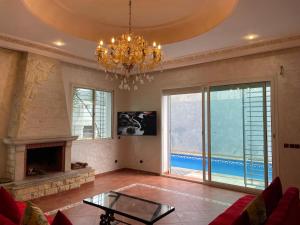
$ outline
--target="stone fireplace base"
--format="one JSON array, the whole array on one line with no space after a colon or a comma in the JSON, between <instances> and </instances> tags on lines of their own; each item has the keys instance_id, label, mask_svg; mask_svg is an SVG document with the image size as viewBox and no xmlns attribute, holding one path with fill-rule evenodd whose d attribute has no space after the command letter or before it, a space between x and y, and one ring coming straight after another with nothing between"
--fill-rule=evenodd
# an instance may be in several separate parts
<instances>
[{"instance_id":1,"label":"stone fireplace base","mask_svg":"<svg viewBox=\"0 0 300 225\"><path fill-rule=\"evenodd\" d=\"M61 192L80 187L82 184L94 181L95 179L95 171L89 167L83 169L71 170L71 151L72 141L77 139L77 136L68 136L66 137L56 137L34 138L5 138L4 142L7 146L7 151L8 153L6 165L6 177L12 180L12 182L4 185L14 196L16 200L25 201ZM34 167L45 171L44 175L34 174L34 176L29 176L28 172ZM55 161L53 157L57 157L57 165L51 166L52 161ZM36 150L40 152L36 155L30 155L33 151L34 154ZM26 159L31 156L32 161ZM49 166L42 167L48 163L50 163ZM43 151L47 151L44 155ZM51 162L47 158L49 157Z\"/></svg>"},{"instance_id":2,"label":"stone fireplace base","mask_svg":"<svg viewBox=\"0 0 300 225\"><path fill-rule=\"evenodd\" d=\"M57 144L63 142L64 153L63 160L63 166L62 171L66 172L71 171L71 151L72 141L76 140L78 136L68 136L66 137L56 137L34 138L4 138L4 142L7 146L8 158L7 156L6 174L7 178L9 178L14 181L21 181L26 178L26 157L28 148L35 148L36 146L45 147Z\"/></svg>"},{"instance_id":3,"label":"stone fireplace base","mask_svg":"<svg viewBox=\"0 0 300 225\"><path fill-rule=\"evenodd\" d=\"M26 201L45 196L50 195L80 187L83 184L95 181L95 172L92 168L88 167L87 168L65 172L53 173L55 174L41 176L30 178L25 179L21 181L18 181L3 185L6 188L12 193L16 200L21 201Z\"/></svg>"}]
</instances>

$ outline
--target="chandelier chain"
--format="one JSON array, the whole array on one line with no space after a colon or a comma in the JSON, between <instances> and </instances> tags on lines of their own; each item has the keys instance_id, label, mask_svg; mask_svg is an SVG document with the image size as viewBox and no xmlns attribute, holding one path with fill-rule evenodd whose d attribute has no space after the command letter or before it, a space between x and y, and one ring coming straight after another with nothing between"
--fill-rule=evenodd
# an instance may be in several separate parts
<instances>
[{"instance_id":1,"label":"chandelier chain","mask_svg":"<svg viewBox=\"0 0 300 225\"><path fill-rule=\"evenodd\" d=\"M132 28L132 11L131 7L132 9L132 4L131 0L129 0L129 32L130 34L132 30L131 26Z\"/></svg>"}]
</instances>

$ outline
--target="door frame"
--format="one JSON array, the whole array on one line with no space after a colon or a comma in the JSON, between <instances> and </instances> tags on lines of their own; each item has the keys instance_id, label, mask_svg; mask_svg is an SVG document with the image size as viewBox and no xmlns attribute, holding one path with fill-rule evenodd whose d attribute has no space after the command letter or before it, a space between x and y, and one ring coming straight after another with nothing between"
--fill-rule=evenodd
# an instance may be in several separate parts
<instances>
[{"instance_id":1,"label":"door frame","mask_svg":"<svg viewBox=\"0 0 300 225\"><path fill-rule=\"evenodd\" d=\"M272 76L259 76L252 78L245 78L231 79L219 81L206 82L205 84L202 83L198 85L187 87L171 87L168 89L161 89L161 102L162 112L166 111L165 110L164 103L164 97L169 94L184 93L191 93L196 91L194 90L206 90L208 100L206 114L207 112L207 120L210 121L209 114L210 116L210 104L209 97L210 99L209 91L212 86L234 85L250 83L270 82L271 92L271 119L272 141L272 174L273 178L280 175L280 170L279 166L280 160L278 149L279 149L279 142L278 133L279 128L277 122L279 117L278 108L278 93L277 89L278 85L278 79L276 75ZM208 165L208 179L206 179L206 176L203 172L203 181L194 181L196 182L205 184L210 186L238 191L242 191L250 193L259 193L260 191L256 189L228 184L211 181L211 169ZM167 159L163 156L165 150L164 146L165 142L163 134L164 132L161 133L162 145L161 149L162 165ZM207 124L207 133L208 147L210 144L210 124ZM162 115L162 131L166 129L163 124L165 117L163 112ZM162 166L160 175L167 176ZM180 179L186 180L190 180L182 178ZM202 138L204 136L202 133ZM206 153L209 154L209 151ZM204 116L202 113L202 117ZM201 140L205 140L205 138Z\"/></svg>"}]
</instances>

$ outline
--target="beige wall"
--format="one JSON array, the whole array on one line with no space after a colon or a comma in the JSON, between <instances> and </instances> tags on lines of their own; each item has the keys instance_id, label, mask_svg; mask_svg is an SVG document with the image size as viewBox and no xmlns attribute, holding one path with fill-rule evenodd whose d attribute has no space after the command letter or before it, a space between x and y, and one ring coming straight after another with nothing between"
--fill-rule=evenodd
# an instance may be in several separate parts
<instances>
[{"instance_id":1,"label":"beige wall","mask_svg":"<svg viewBox=\"0 0 300 225\"><path fill-rule=\"evenodd\" d=\"M69 136L71 135L69 127L70 127L66 107L65 94L63 86L61 71L61 63L52 59L33 54L28 54L25 56L26 64L23 73L24 78L19 75L18 79L18 83L15 89L16 91L14 97L13 115L16 116L11 118L10 132L9 135L13 137L22 138L31 138Z\"/></svg>"},{"instance_id":2,"label":"beige wall","mask_svg":"<svg viewBox=\"0 0 300 225\"><path fill-rule=\"evenodd\" d=\"M189 67L166 71L155 74L155 80L150 84L145 85L137 91L131 93L130 99L131 103L127 110L158 110L159 126L158 135L155 137L125 137L132 141L132 145L128 150L126 167L145 170L158 173L161 172L161 132L160 128L161 110L161 94L162 90L167 89L197 86L212 84L225 84L264 80L272 80L275 95L273 97L275 107L273 113L278 130L276 141L278 145L278 155L275 149L274 155L276 163L279 168L279 174L285 185L295 185L300 187L300 149L283 149L283 143L300 143L300 48L256 55L243 57L198 65ZM285 75L279 76L281 64L285 67ZM144 160L143 165L136 162L140 159ZM274 132L276 131L276 127L274 127Z\"/></svg>"},{"instance_id":3,"label":"beige wall","mask_svg":"<svg viewBox=\"0 0 300 225\"><path fill-rule=\"evenodd\" d=\"M16 80L18 65L21 54L17 52L8 50L0 49L0 177L4 175L5 169L6 154L6 150L5 146L1 140L8 135L8 129L9 123L8 123L10 116L13 96L14 88Z\"/></svg>"},{"instance_id":4,"label":"beige wall","mask_svg":"<svg viewBox=\"0 0 300 225\"><path fill-rule=\"evenodd\" d=\"M14 94L19 92L20 79L16 79L23 73L43 75L43 73L37 72L31 66L47 71L47 77L41 76L34 86L29 105L33 106L30 112L25 110L20 118L26 118L23 129L19 130L21 136L31 136L40 132L44 136L56 134L71 134L71 97L73 85L96 88L114 91L114 116L113 139L93 141L75 141L72 148L72 160L77 161L86 161L99 173L126 167L161 173L161 91L167 89L207 85L211 83L222 84L263 80L272 80L275 94L273 99L276 107L274 112L276 137L276 142L278 146L278 153L274 152L279 169L279 173L285 185L295 185L300 187L300 150L292 149L283 149L283 143L300 143L300 137L300 87L300 48L243 57L172 70L168 70L155 75L155 79L152 83L141 86L138 91L129 93L117 90L116 83L107 81L103 72L61 62L41 56L0 49L0 138L6 137L8 133L9 121L13 121L15 105L11 104L15 101ZM141 137L123 137L119 140L116 135L116 112L127 110L158 110L158 135L153 137L149 136ZM0 176L3 176L6 154L1 140L0 147ZM279 75L281 64L286 68L284 76ZM26 66L22 65L24 60L28 61ZM26 133L26 129L30 130L30 135ZM139 160L144 160L143 164L139 164ZM55 132L55 127L60 129ZM116 165L115 160L119 160Z\"/></svg>"},{"instance_id":5,"label":"beige wall","mask_svg":"<svg viewBox=\"0 0 300 225\"><path fill-rule=\"evenodd\" d=\"M6 148L2 143L3 137L30 138L67 136L71 135L72 86L74 85L114 91L114 112L120 108L126 107L128 96L121 92L115 87L115 83L105 79L105 73L83 67L61 62L47 57L29 53L21 53L0 48L0 146L0 177L5 175ZM123 146L127 145L126 140L118 140L114 132L113 139L103 140L77 141L73 143L72 150L72 161L85 161L96 170L96 174L122 168L124 151ZM116 117L113 115L114 123L113 131L116 132ZM118 163L114 162L118 159Z\"/></svg>"},{"instance_id":6,"label":"beige wall","mask_svg":"<svg viewBox=\"0 0 300 225\"><path fill-rule=\"evenodd\" d=\"M80 140L73 142L72 151L72 161L81 161L88 162L96 171L96 173L101 173L118 169L123 167L123 163L124 149L121 147L127 145L126 140L118 140L116 133L116 119L115 112L119 111L126 106L128 97L125 93L121 92L116 88L115 83L105 79L105 73L98 71L70 64L62 64L62 75L63 79L68 112L70 124L71 124L72 94L72 87L74 86L85 87L113 91L113 97L114 101L113 110L114 111L113 118L113 139L93 140ZM118 163L114 162L118 159Z\"/></svg>"}]
</instances>

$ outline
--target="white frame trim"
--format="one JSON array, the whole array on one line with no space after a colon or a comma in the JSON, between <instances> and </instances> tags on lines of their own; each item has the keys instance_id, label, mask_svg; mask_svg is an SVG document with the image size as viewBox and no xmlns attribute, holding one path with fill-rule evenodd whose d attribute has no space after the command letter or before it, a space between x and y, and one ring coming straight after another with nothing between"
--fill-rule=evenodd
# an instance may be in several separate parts
<instances>
[{"instance_id":1,"label":"white frame trim","mask_svg":"<svg viewBox=\"0 0 300 225\"><path fill-rule=\"evenodd\" d=\"M114 138L114 111L115 105L114 107L115 102L114 97L114 90L112 90L96 87L92 87L89 85L84 85L71 83L71 93L69 101L71 102L70 107L71 105L70 112L70 122L71 128L70 126L71 132L72 134L73 132L73 100L74 88L78 88L87 89L93 90L93 93L95 93L95 91L100 91L107 92L111 93L111 137L105 138L95 138L95 131L92 139L81 139L79 138L75 141L81 141L79 142L88 141L96 141L113 140Z\"/></svg>"}]
</instances>

